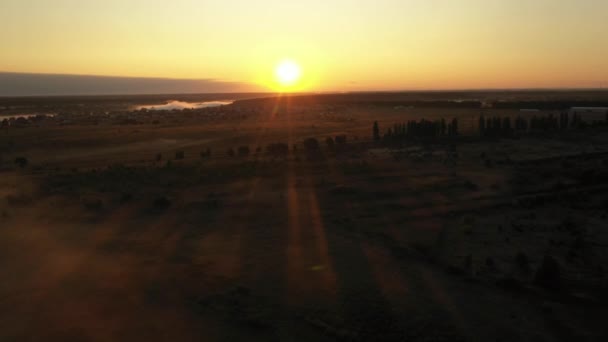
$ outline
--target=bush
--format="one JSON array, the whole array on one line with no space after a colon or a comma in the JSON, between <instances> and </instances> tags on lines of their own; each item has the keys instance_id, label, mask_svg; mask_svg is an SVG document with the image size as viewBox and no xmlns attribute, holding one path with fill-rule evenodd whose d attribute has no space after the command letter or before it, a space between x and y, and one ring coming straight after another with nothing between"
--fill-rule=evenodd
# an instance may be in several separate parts
<instances>
[{"instance_id":1,"label":"bush","mask_svg":"<svg viewBox=\"0 0 608 342\"><path fill-rule=\"evenodd\" d=\"M268 154L272 156L281 157L287 156L289 152L289 147L287 144L283 143L273 143L268 145L266 149L267 149Z\"/></svg>"},{"instance_id":2,"label":"bush","mask_svg":"<svg viewBox=\"0 0 608 342\"><path fill-rule=\"evenodd\" d=\"M201 151L200 154L201 159L206 159L210 157L211 155L211 151L208 147L205 151Z\"/></svg>"},{"instance_id":3,"label":"bush","mask_svg":"<svg viewBox=\"0 0 608 342\"><path fill-rule=\"evenodd\" d=\"M32 202L32 198L30 196L23 194L10 194L6 196L6 201L8 205L13 206L24 206L29 204Z\"/></svg>"},{"instance_id":4,"label":"bush","mask_svg":"<svg viewBox=\"0 0 608 342\"><path fill-rule=\"evenodd\" d=\"M28 159L24 157L17 157L14 162L15 162L16 165L21 168L25 168L29 163Z\"/></svg>"},{"instance_id":5,"label":"bush","mask_svg":"<svg viewBox=\"0 0 608 342\"><path fill-rule=\"evenodd\" d=\"M327 137L326 140L326 144L328 148L328 149L333 150L335 143L333 138L331 137Z\"/></svg>"},{"instance_id":6,"label":"bush","mask_svg":"<svg viewBox=\"0 0 608 342\"><path fill-rule=\"evenodd\" d=\"M561 272L559 263L551 256L545 256L541 265L537 271L534 280L536 284L546 289L553 290L558 290L561 286Z\"/></svg>"},{"instance_id":7,"label":"bush","mask_svg":"<svg viewBox=\"0 0 608 342\"><path fill-rule=\"evenodd\" d=\"M103 202L101 199L93 198L91 199L84 199L83 202L83 206L88 210L93 211L97 211L103 209Z\"/></svg>"},{"instance_id":8,"label":"bush","mask_svg":"<svg viewBox=\"0 0 608 342\"><path fill-rule=\"evenodd\" d=\"M121 195L120 202L122 204L127 203L131 201L133 199L133 195L130 193L124 193Z\"/></svg>"},{"instance_id":9,"label":"bush","mask_svg":"<svg viewBox=\"0 0 608 342\"><path fill-rule=\"evenodd\" d=\"M526 254L525 254L521 252L517 254L515 258L515 262L517 266L520 270L524 272L528 272L530 268L530 263L528 258Z\"/></svg>"},{"instance_id":10,"label":"bush","mask_svg":"<svg viewBox=\"0 0 608 342\"><path fill-rule=\"evenodd\" d=\"M308 138L303 142L304 148L305 148L307 152L315 152L319 150L320 148L320 146L318 140L314 138Z\"/></svg>"},{"instance_id":11,"label":"bush","mask_svg":"<svg viewBox=\"0 0 608 342\"><path fill-rule=\"evenodd\" d=\"M242 157L246 157L250 154L250 150L248 146L240 146L238 149L238 155Z\"/></svg>"},{"instance_id":12,"label":"bush","mask_svg":"<svg viewBox=\"0 0 608 342\"><path fill-rule=\"evenodd\" d=\"M166 209L170 207L172 203L171 202L168 198L163 196L163 197L156 198L153 203L154 207L158 209L162 210Z\"/></svg>"},{"instance_id":13,"label":"bush","mask_svg":"<svg viewBox=\"0 0 608 342\"><path fill-rule=\"evenodd\" d=\"M335 144L338 145L345 145L347 143L347 139L346 135L337 135L335 138Z\"/></svg>"}]
</instances>

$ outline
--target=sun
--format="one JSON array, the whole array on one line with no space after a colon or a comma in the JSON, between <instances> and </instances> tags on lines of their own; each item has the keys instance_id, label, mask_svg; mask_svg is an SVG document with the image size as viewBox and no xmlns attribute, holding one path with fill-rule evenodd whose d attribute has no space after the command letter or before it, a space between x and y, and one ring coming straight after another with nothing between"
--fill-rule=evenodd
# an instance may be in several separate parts
<instances>
[{"instance_id":1,"label":"sun","mask_svg":"<svg viewBox=\"0 0 608 342\"><path fill-rule=\"evenodd\" d=\"M295 62L291 60L283 60L276 66L275 73L276 78L280 85L284 87L287 87L295 85L301 77L301 69L299 65Z\"/></svg>"}]
</instances>

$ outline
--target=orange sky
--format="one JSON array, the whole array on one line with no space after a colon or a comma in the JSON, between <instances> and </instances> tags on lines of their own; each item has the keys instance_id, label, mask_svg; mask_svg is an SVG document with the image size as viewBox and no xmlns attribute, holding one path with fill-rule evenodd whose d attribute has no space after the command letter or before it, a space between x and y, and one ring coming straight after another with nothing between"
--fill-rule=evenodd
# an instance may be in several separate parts
<instances>
[{"instance_id":1,"label":"orange sky","mask_svg":"<svg viewBox=\"0 0 608 342\"><path fill-rule=\"evenodd\" d=\"M275 66L286 58L296 61L302 69L302 79L291 90L326 91L481 88L578 87L608 87L608 0L356 0L262 1L240 0L205 1L197 0L28 0L3 0L0 4L0 21L3 32L0 36L0 71L46 73L210 79L257 84L265 88L277 89L274 73Z\"/></svg>"}]
</instances>

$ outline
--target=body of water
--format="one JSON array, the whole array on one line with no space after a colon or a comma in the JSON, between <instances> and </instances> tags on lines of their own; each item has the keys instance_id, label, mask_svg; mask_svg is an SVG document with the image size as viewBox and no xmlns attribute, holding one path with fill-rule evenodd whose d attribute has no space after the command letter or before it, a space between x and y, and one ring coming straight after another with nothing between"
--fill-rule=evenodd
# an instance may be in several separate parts
<instances>
[{"instance_id":1,"label":"body of water","mask_svg":"<svg viewBox=\"0 0 608 342\"><path fill-rule=\"evenodd\" d=\"M171 101L165 104L155 105L144 105L135 107L138 110L144 109L151 110L171 110L194 109L216 107L232 104L234 102L229 100L225 100L223 101L217 101L195 102Z\"/></svg>"}]
</instances>

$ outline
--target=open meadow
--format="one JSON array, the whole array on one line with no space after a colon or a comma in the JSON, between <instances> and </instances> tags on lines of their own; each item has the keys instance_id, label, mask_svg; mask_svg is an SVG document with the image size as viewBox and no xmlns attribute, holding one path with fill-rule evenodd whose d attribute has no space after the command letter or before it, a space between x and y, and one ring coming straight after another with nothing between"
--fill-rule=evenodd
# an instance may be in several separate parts
<instances>
[{"instance_id":1,"label":"open meadow","mask_svg":"<svg viewBox=\"0 0 608 342\"><path fill-rule=\"evenodd\" d=\"M259 99L244 95L228 106L167 111L135 110L134 105L162 103L170 99L29 99L1 99L1 115L29 114L26 118L1 121L0 136L0 341L52 340L75 341L147 340L155 341L598 341L607 336L608 295L608 112L573 107L606 107L607 93L494 93L476 94L362 94L290 96ZM217 96L210 98L184 98L180 101L228 100Z\"/></svg>"}]
</instances>

